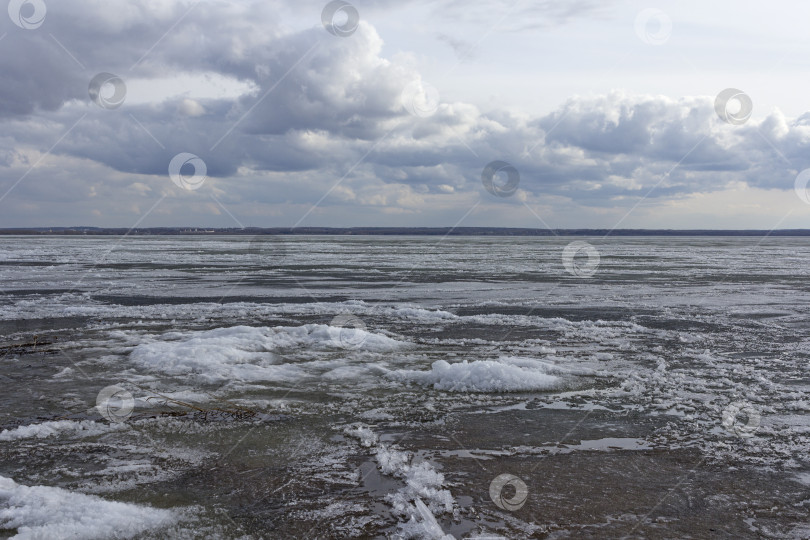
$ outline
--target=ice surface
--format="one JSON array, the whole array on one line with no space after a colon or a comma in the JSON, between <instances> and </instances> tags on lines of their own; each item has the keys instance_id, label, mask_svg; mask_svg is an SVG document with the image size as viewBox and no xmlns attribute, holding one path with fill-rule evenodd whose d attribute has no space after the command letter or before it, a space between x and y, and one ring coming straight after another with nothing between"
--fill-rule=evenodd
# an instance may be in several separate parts
<instances>
[{"instance_id":1,"label":"ice surface","mask_svg":"<svg viewBox=\"0 0 810 540\"><path fill-rule=\"evenodd\" d=\"M409 441L417 457L358 428L357 435L393 489L383 501L393 508L404 535L412 521L416 537L439 533L417 503L421 500L440 526L448 518L444 497L450 488L441 473L453 479L454 511L462 515L452 530L459 537L468 518L480 529L490 528L479 498L469 507L467 497L486 489L452 468L473 456L493 467L503 459L534 459L542 453L618 457L615 453L696 448L720 469L780 471L806 486L810 434L807 363L810 356L808 239L602 239L600 272L587 282L564 275L559 255L568 239L446 238L437 250L433 238L295 238L283 261L257 262L246 238L126 238L72 238L0 238L0 278L3 282L4 369L6 425L0 439L9 450L10 469L31 484L49 483L37 478L67 478L84 493L143 493L145 484L200 473L202 461L216 456L218 446L236 449L223 464L233 466L237 455L279 463L277 450L285 447L281 476L319 480L347 465L339 460L314 460L311 467L283 443L316 428L326 439L348 422L374 422L386 431L413 430L426 436ZM160 400L144 401L151 391L193 404L218 399L284 416L276 433L252 448L233 431L187 418L163 418ZM282 506L261 505L275 523L298 526L319 510L367 536L382 535L379 507L339 501L353 485L342 486L302 510L295 495ZM497 422L492 415L583 420L563 445L522 444L523 422L503 422L473 451L424 447L448 434L478 444L477 422ZM113 382L127 382L135 395L139 418L114 427L101 422L61 420L16 427L24 419L83 418L99 389ZM749 438L723 428L724 410L738 402L751 403L762 419ZM787 515L809 504L774 488L772 501L756 501ZM323 323L340 314L359 317L368 330L346 332ZM610 516L594 515L594 536L609 526ZM208 510L223 502L212 495L194 495ZM769 511L767 518L751 518L758 531L780 517ZM513 514L508 537L526 537ZM325 525L323 536L340 536ZM212 390L206 382L227 383ZM791 538L787 524L779 532Z\"/></svg>"},{"instance_id":2,"label":"ice surface","mask_svg":"<svg viewBox=\"0 0 810 540\"><path fill-rule=\"evenodd\" d=\"M130 360L142 367L174 375L184 375L193 374L202 379L212 381L238 380L243 381L296 381L307 374L301 366L287 363L281 354L284 350L306 347L323 351L341 351L340 328L324 325L310 324L297 327L258 327L238 326L199 332L171 332L163 335L156 341L136 346L130 355ZM351 345L355 349L375 352L396 350L406 344L384 336L360 329L353 330Z\"/></svg>"},{"instance_id":3,"label":"ice surface","mask_svg":"<svg viewBox=\"0 0 810 540\"><path fill-rule=\"evenodd\" d=\"M42 439L54 436L85 437L95 436L111 432L129 429L125 424L115 424L103 423L87 420L83 421L61 420L21 426L16 428L3 430L0 434L0 441L8 441L31 438Z\"/></svg>"},{"instance_id":4,"label":"ice surface","mask_svg":"<svg viewBox=\"0 0 810 540\"><path fill-rule=\"evenodd\" d=\"M501 358L495 360L477 360L470 362L466 360L456 363L439 360L433 363L430 371L408 370L396 370L388 376L397 380L414 382L440 390L455 392L502 392L539 391L560 388L565 385L564 379L550 372L560 372L552 365L542 362L523 359Z\"/></svg>"},{"instance_id":5,"label":"ice surface","mask_svg":"<svg viewBox=\"0 0 810 540\"><path fill-rule=\"evenodd\" d=\"M0 526L7 529L17 529L17 533L13 538L21 540L133 538L148 530L170 526L179 520L178 515L171 511L132 504L105 500L99 497L81 494L54 487L21 485L9 478L0 476Z\"/></svg>"},{"instance_id":6,"label":"ice surface","mask_svg":"<svg viewBox=\"0 0 810 540\"><path fill-rule=\"evenodd\" d=\"M433 513L454 513L455 502L452 495L444 486L445 478L429 462L413 463L413 458L411 454L380 442L378 437L368 427L360 425L347 428L345 433L359 440L362 446L371 449L383 474L401 479L406 486L386 496L395 513L409 520L399 525L405 537L431 539L451 538L436 534L441 531ZM426 506L421 500L429 501Z\"/></svg>"},{"instance_id":7,"label":"ice surface","mask_svg":"<svg viewBox=\"0 0 810 540\"><path fill-rule=\"evenodd\" d=\"M416 508L421 519L421 522L417 521L415 517L407 524L401 527L405 532L408 537L421 537L438 540L455 540L455 536L445 533L429 508L417 497L414 502Z\"/></svg>"}]
</instances>

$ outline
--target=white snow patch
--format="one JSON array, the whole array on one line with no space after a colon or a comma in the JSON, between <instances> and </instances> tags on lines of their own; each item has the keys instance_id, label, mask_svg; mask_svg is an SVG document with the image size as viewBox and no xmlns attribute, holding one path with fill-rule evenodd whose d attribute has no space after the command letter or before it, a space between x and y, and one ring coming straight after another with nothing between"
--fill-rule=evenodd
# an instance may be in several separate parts
<instances>
[{"instance_id":1,"label":"white snow patch","mask_svg":"<svg viewBox=\"0 0 810 540\"><path fill-rule=\"evenodd\" d=\"M0 441L8 441L33 438L41 439L53 436L65 436L88 437L100 435L110 432L123 430L129 428L124 424L108 424L87 420L82 421L63 420L59 421L49 421L38 424L33 424L0 431Z\"/></svg>"},{"instance_id":2,"label":"white snow patch","mask_svg":"<svg viewBox=\"0 0 810 540\"><path fill-rule=\"evenodd\" d=\"M358 439L363 447L369 448L377 445L380 442L377 436L370 428L363 426L356 426L346 430L346 433L351 436Z\"/></svg>"},{"instance_id":3,"label":"white snow patch","mask_svg":"<svg viewBox=\"0 0 810 540\"><path fill-rule=\"evenodd\" d=\"M428 323L442 321L456 320L460 318L452 313L442 310L432 310L416 307L407 306L403 307L377 308L379 312L388 315L392 315L400 318L409 319L424 323Z\"/></svg>"},{"instance_id":4,"label":"white snow patch","mask_svg":"<svg viewBox=\"0 0 810 540\"><path fill-rule=\"evenodd\" d=\"M193 375L211 382L227 380L256 381L296 381L308 374L302 366L287 363L279 356L278 351L305 347L317 350L328 351L340 348L335 336L339 335L340 329L333 326L310 324L297 327L256 327L240 326L197 332L171 332L163 335L159 341L137 345L130 355L130 359L140 366L174 375ZM360 329L355 329L352 338L362 352L382 352L397 349L405 343Z\"/></svg>"},{"instance_id":5,"label":"white snow patch","mask_svg":"<svg viewBox=\"0 0 810 540\"><path fill-rule=\"evenodd\" d=\"M465 361L453 364L440 360L433 363L430 371L406 370L391 371L388 376L396 380L415 382L426 386L432 385L434 389L455 392L505 392L534 391L554 389L564 386L565 380L553 373L580 374L592 374L590 371L568 369L535 359L506 357L495 360L487 360Z\"/></svg>"},{"instance_id":6,"label":"white snow patch","mask_svg":"<svg viewBox=\"0 0 810 540\"><path fill-rule=\"evenodd\" d=\"M434 513L455 513L454 500L450 491L444 488L445 476L435 470L429 462L413 463L411 454L391 447L379 442L379 438L367 427L360 425L345 429L346 434L359 440L362 446L372 449L383 474L399 478L405 482L405 487L386 497L397 515L410 518L408 522L399 524L405 538L444 539L453 539L450 535L444 536L435 518ZM424 505L423 500L429 501Z\"/></svg>"},{"instance_id":7,"label":"white snow patch","mask_svg":"<svg viewBox=\"0 0 810 540\"><path fill-rule=\"evenodd\" d=\"M172 511L125 503L105 500L95 496L71 492L60 488L41 486L24 486L7 477L0 476L0 527L7 529L16 529L17 533L13 538L20 540L27 540L57 538L65 539L132 538L147 530L172 525L180 518Z\"/></svg>"}]
</instances>

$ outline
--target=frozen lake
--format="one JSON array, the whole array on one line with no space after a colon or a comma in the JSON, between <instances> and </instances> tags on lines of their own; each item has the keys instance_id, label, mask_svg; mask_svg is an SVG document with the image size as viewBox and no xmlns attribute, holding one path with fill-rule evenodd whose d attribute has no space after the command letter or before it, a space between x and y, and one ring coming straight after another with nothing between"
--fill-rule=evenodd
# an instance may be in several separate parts
<instances>
[{"instance_id":1,"label":"frozen lake","mask_svg":"<svg viewBox=\"0 0 810 540\"><path fill-rule=\"evenodd\" d=\"M33 538L73 531L77 537L386 538L809 538L810 530L810 238L612 238L234 237L0 237L0 362L0 536ZM572 259L562 260L570 242L590 242Z\"/></svg>"}]
</instances>

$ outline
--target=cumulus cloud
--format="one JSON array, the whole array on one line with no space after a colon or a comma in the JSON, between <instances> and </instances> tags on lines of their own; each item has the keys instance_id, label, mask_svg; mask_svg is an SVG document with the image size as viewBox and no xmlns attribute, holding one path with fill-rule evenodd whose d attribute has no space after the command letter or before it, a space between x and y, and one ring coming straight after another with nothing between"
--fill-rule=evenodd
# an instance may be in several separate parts
<instances>
[{"instance_id":1,"label":"cumulus cloud","mask_svg":"<svg viewBox=\"0 0 810 540\"><path fill-rule=\"evenodd\" d=\"M396 214L424 217L444 226L477 199L488 196L481 186L481 169L492 160L506 160L518 169L522 178L516 197L490 202L505 207L554 202L554 208L613 209L608 221L643 198L670 200L741 185L763 189L791 189L796 172L810 165L810 116L788 119L777 110L738 127L723 122L714 111L712 96L674 98L616 91L603 95L570 98L547 115L534 117L454 100L441 101L433 114L413 115L402 104L403 89L423 77L403 55L385 55L384 41L372 23L363 21L350 38L336 38L314 24L295 31L278 19L277 7L266 3L133 1L124 3L67 0L49 4L47 24L40 32L12 28L0 45L20 52L0 55L0 67L7 76L0 83L0 196L25 176L8 198L37 211L7 213L8 221L28 215L27 225L54 203L72 201L72 211L61 211L74 224L89 223L106 207L128 215L144 211L156 197L168 197L155 216L181 224L196 212L222 217L219 204L240 208L243 215L279 218L253 225L290 225L320 202L312 217L321 216L335 225L368 224L355 222L358 209L373 208L367 218ZM125 81L162 81L171 88L150 97L147 92L114 110L103 109L88 99L87 84L100 71L114 73ZM191 152L204 160L210 177L204 190L179 194L167 177L168 162L179 152ZM590 3L545 2L531 9L560 22L595 7ZM237 92L196 92L166 83L211 76L233 82ZM458 3L443 4L445 14L463 9Z\"/></svg>"}]
</instances>

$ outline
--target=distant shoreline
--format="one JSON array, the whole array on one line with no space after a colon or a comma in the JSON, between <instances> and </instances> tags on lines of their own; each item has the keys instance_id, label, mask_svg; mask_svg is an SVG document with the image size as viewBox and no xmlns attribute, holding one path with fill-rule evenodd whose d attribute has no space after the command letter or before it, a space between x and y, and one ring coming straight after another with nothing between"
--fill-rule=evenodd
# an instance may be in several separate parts
<instances>
[{"instance_id":1,"label":"distant shoreline","mask_svg":"<svg viewBox=\"0 0 810 540\"><path fill-rule=\"evenodd\" d=\"M38 228L0 228L0 235L5 236L31 235L36 236L81 236L85 235L114 236L170 236L295 235L374 236L518 236L526 237L577 236L682 236L686 237L709 236L734 236L761 237L766 236L789 237L810 237L810 229L752 230L718 230L702 229L688 230L666 229L560 229L553 230L547 229L488 227L350 227L343 228L315 227L285 228L281 227L265 228L208 228L186 227L163 227L128 229L122 228L72 227L42 227Z\"/></svg>"}]
</instances>

